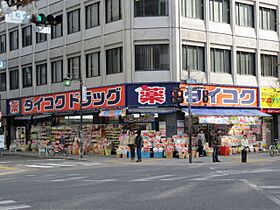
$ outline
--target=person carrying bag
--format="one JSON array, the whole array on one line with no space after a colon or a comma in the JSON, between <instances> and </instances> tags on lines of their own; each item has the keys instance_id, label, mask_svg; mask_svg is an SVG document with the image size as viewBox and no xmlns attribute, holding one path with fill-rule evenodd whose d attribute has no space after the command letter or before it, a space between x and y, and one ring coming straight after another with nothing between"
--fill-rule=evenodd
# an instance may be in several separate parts
<instances>
[{"instance_id":1,"label":"person carrying bag","mask_svg":"<svg viewBox=\"0 0 280 210\"><path fill-rule=\"evenodd\" d=\"M248 135L243 135L243 139L241 141L241 149L242 147L241 152L241 162L246 163L247 161L247 153L249 150L249 142L247 136Z\"/></svg>"}]
</instances>

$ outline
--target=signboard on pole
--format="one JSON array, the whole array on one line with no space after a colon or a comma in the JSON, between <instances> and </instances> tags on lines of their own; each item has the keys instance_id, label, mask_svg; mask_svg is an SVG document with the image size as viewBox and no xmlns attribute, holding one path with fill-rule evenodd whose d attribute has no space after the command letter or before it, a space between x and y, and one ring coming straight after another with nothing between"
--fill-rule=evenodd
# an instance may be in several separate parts
<instances>
[{"instance_id":1,"label":"signboard on pole","mask_svg":"<svg viewBox=\"0 0 280 210\"><path fill-rule=\"evenodd\" d=\"M5 14L5 22L8 23L20 24L25 23L29 23L30 15L28 15L26 11L18 10L14 11L9 12L11 13Z\"/></svg>"},{"instance_id":2,"label":"signboard on pole","mask_svg":"<svg viewBox=\"0 0 280 210\"><path fill-rule=\"evenodd\" d=\"M82 101L86 101L87 97L87 87L83 86L82 89Z\"/></svg>"},{"instance_id":3,"label":"signboard on pole","mask_svg":"<svg viewBox=\"0 0 280 210\"><path fill-rule=\"evenodd\" d=\"M32 28L34 32L40 33L51 34L51 27L36 26L34 25L33 24Z\"/></svg>"},{"instance_id":4,"label":"signboard on pole","mask_svg":"<svg viewBox=\"0 0 280 210\"><path fill-rule=\"evenodd\" d=\"M0 69L5 69L6 67L6 61L1 61L0 59Z\"/></svg>"}]
</instances>

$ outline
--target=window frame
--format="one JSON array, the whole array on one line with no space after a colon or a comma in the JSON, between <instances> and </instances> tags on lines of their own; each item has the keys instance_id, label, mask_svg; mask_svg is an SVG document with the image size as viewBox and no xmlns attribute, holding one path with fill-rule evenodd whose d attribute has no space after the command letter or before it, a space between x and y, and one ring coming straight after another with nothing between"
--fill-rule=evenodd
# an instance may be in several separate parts
<instances>
[{"instance_id":1,"label":"window frame","mask_svg":"<svg viewBox=\"0 0 280 210\"><path fill-rule=\"evenodd\" d=\"M204 4L204 0L181 0L181 16L188 18L191 18L204 20L205 18L204 9L205 5ZM188 4L191 4L191 10L188 10ZM188 13L192 12L191 13L191 14Z\"/></svg>"},{"instance_id":2,"label":"window frame","mask_svg":"<svg viewBox=\"0 0 280 210\"><path fill-rule=\"evenodd\" d=\"M76 80L80 78L81 76L81 56L79 55L77 56L69 57L67 60L67 73L70 77L71 78ZM78 71L78 75L74 74L76 73L74 69L74 72L72 68L71 70L70 67L74 66L75 59L78 59L78 64L79 68Z\"/></svg>"},{"instance_id":3,"label":"window frame","mask_svg":"<svg viewBox=\"0 0 280 210\"><path fill-rule=\"evenodd\" d=\"M272 9L263 7L259 7L259 25L260 29L265 30L277 31L277 14L275 9ZM265 25L264 20L264 16L263 16L265 12L268 13L269 13L269 18L265 19L268 21ZM270 24L268 23L270 20Z\"/></svg>"},{"instance_id":4,"label":"window frame","mask_svg":"<svg viewBox=\"0 0 280 210\"><path fill-rule=\"evenodd\" d=\"M55 39L63 36L63 21L62 22L58 24L51 25L51 39ZM60 16L62 17L62 21L63 19L63 15L61 14L59 15L55 16L57 17ZM58 32L58 28L60 28L60 33L61 31L60 35Z\"/></svg>"},{"instance_id":5,"label":"window frame","mask_svg":"<svg viewBox=\"0 0 280 210\"><path fill-rule=\"evenodd\" d=\"M86 78L91 78L101 76L100 65L100 52L92 52L94 53L89 53L85 55L86 63ZM94 55L97 54L97 58L98 62L97 66L98 70L97 68L97 74L93 74L93 71L89 71L89 65L88 67L89 62L89 58L91 55L91 67L93 67L92 65L93 61L92 56ZM90 76L89 73L89 72L91 72Z\"/></svg>"},{"instance_id":6,"label":"window frame","mask_svg":"<svg viewBox=\"0 0 280 210\"><path fill-rule=\"evenodd\" d=\"M231 54L231 50L215 48L210 48L210 54L211 68L211 72L218 73L231 74L231 62L232 64L231 58L232 58ZM217 57L220 58L218 57L222 58L220 59L221 65L217 64L218 61ZM219 65L221 68L221 70L218 69ZM216 54L220 53L220 57L219 55ZM227 61L229 62L226 62Z\"/></svg>"},{"instance_id":7,"label":"window frame","mask_svg":"<svg viewBox=\"0 0 280 210\"><path fill-rule=\"evenodd\" d=\"M33 85L33 70L32 65L28 65L30 66L26 66L22 68L22 82L23 88L25 88L32 87ZM27 77L27 78L24 77L28 76L26 70L27 70L30 69L30 78ZM27 80L30 79L30 81Z\"/></svg>"},{"instance_id":8,"label":"window frame","mask_svg":"<svg viewBox=\"0 0 280 210\"><path fill-rule=\"evenodd\" d=\"M261 64L261 76L264 77L273 77L278 78L278 56L274 55L266 54L261 54L260 58ZM268 69L263 68L266 67L267 67L270 66L268 71L264 71ZM270 61L271 63L268 62Z\"/></svg>"},{"instance_id":9,"label":"window frame","mask_svg":"<svg viewBox=\"0 0 280 210\"><path fill-rule=\"evenodd\" d=\"M105 0L105 17L106 23L109 23L121 20L122 19L122 15L121 0ZM114 18L115 14L113 14L113 1L118 1L118 13L116 19L115 16ZM110 8L108 9L109 5L109 1L110 3ZM111 10L109 11L108 11L109 9ZM110 17L109 15L110 13Z\"/></svg>"},{"instance_id":10,"label":"window frame","mask_svg":"<svg viewBox=\"0 0 280 210\"><path fill-rule=\"evenodd\" d=\"M243 27L246 27L255 28L255 18L254 9L254 5L241 3L240 2L236 2L235 4L236 16L236 25ZM250 16L250 14L248 12L247 10L248 16L242 20L241 19L241 10L243 10L247 9L250 8L251 18ZM250 23L250 18L251 20L251 22Z\"/></svg>"},{"instance_id":11,"label":"window frame","mask_svg":"<svg viewBox=\"0 0 280 210\"><path fill-rule=\"evenodd\" d=\"M32 28L30 24L29 26L27 26L23 28L22 29L22 47L27 47L32 45ZM27 30L31 31L30 32L30 36L26 36ZM29 39L27 38L30 37Z\"/></svg>"},{"instance_id":12,"label":"window frame","mask_svg":"<svg viewBox=\"0 0 280 210\"><path fill-rule=\"evenodd\" d=\"M51 63L51 75L52 83L58 83L63 82L63 59L59 60L53 61ZM57 74L55 74L56 71L60 71L57 69L56 63L59 63L57 62L61 63L61 68L60 70L61 78L59 79L56 78ZM55 65L55 69L54 67Z\"/></svg>"},{"instance_id":13,"label":"window frame","mask_svg":"<svg viewBox=\"0 0 280 210\"><path fill-rule=\"evenodd\" d=\"M67 30L68 34L71 34L76 33L81 31L81 25L80 27L81 21L81 12L79 7L78 9L77 9L67 12ZM78 29L77 27L74 31L74 13L77 12L78 12ZM70 20L72 24L72 28L70 28Z\"/></svg>"},{"instance_id":14,"label":"window frame","mask_svg":"<svg viewBox=\"0 0 280 210\"><path fill-rule=\"evenodd\" d=\"M9 43L10 41L9 45L10 49L8 50L12 51L20 49L19 48L19 30L13 30L15 31L10 31L9 34L9 39L10 37ZM13 38L12 40L12 34L16 33L14 34L16 34L16 40L14 40L14 35ZM14 42L12 41L16 41L16 48L12 47L13 46L14 46ZM13 45L12 44L13 42Z\"/></svg>"},{"instance_id":15,"label":"window frame","mask_svg":"<svg viewBox=\"0 0 280 210\"><path fill-rule=\"evenodd\" d=\"M38 33L37 31L36 36L36 44L42 43L47 41L47 34L43 33Z\"/></svg>"},{"instance_id":16,"label":"window frame","mask_svg":"<svg viewBox=\"0 0 280 210\"><path fill-rule=\"evenodd\" d=\"M213 22L225 23L230 24L230 1L228 0L210 0L209 3L209 20ZM218 20L216 19L217 17L218 19ZM216 11L217 10L219 11Z\"/></svg>"},{"instance_id":17,"label":"window frame","mask_svg":"<svg viewBox=\"0 0 280 210\"><path fill-rule=\"evenodd\" d=\"M114 48L108 49L106 51L106 75L109 75L121 73L123 72L123 47L116 47L118 48ZM117 61L117 68L118 67L117 71L114 70L115 68L114 62L110 62L110 66L108 61L109 57L110 56L111 56L110 58L112 61ZM117 50L118 51L117 58L117 60L115 60L114 55L114 54ZM111 71L109 71L109 66L110 68Z\"/></svg>"},{"instance_id":18,"label":"window frame","mask_svg":"<svg viewBox=\"0 0 280 210\"><path fill-rule=\"evenodd\" d=\"M157 10L158 8L157 14L148 14L149 10L148 12L146 12L147 8L150 8L149 2L150 3L153 3L149 0L134 0L134 17L156 17L165 16L169 16L169 0L164 0L163 2L159 2L162 0L157 0ZM163 6L165 7L164 13L163 15L161 9L162 11ZM164 3L164 5L160 5L162 3ZM152 9L152 11L156 11L154 10ZM139 8L136 7L139 6ZM147 3L148 1L149 3Z\"/></svg>"},{"instance_id":19,"label":"window frame","mask_svg":"<svg viewBox=\"0 0 280 210\"><path fill-rule=\"evenodd\" d=\"M6 71L2 71L1 73L0 71L0 92L3 92L7 90L7 76ZM2 80L3 78L3 82Z\"/></svg>"},{"instance_id":20,"label":"window frame","mask_svg":"<svg viewBox=\"0 0 280 210\"><path fill-rule=\"evenodd\" d=\"M14 69L9 71L10 81L10 90L14 90L19 89L19 69ZM13 72L15 76L16 74L16 76L13 80ZM15 82L12 81L14 80Z\"/></svg>"},{"instance_id":21,"label":"window frame","mask_svg":"<svg viewBox=\"0 0 280 210\"><path fill-rule=\"evenodd\" d=\"M142 71L146 72L147 71L170 71L170 48L169 44L147 44L143 45L135 45L135 71L139 72ZM167 58L164 58L165 54L163 53L168 51ZM163 62L165 61L166 62L168 58L168 64ZM141 59L143 60L138 60ZM165 66L164 68L162 67Z\"/></svg>"},{"instance_id":22,"label":"window frame","mask_svg":"<svg viewBox=\"0 0 280 210\"><path fill-rule=\"evenodd\" d=\"M1 34L0 37L0 54L5 53L6 53L7 48L6 44L7 45L6 43L7 39L6 38L6 34ZM2 41L2 39L4 36L4 41ZM3 42L3 46L2 44Z\"/></svg>"},{"instance_id":23,"label":"window frame","mask_svg":"<svg viewBox=\"0 0 280 210\"><path fill-rule=\"evenodd\" d=\"M86 29L88 29L96 27L100 25L100 2L97 2L86 6L85 9L85 19ZM93 24L92 21L92 10L90 8L92 7L97 7L97 16L96 14L97 18L97 24ZM90 23L88 22L90 19Z\"/></svg>"},{"instance_id":24,"label":"window frame","mask_svg":"<svg viewBox=\"0 0 280 210\"><path fill-rule=\"evenodd\" d=\"M36 67L36 86L40 86L47 85L48 81L48 78L47 63L43 63L41 64L37 64ZM46 77L43 77L44 76Z\"/></svg>"},{"instance_id":25,"label":"window frame","mask_svg":"<svg viewBox=\"0 0 280 210\"><path fill-rule=\"evenodd\" d=\"M236 51L236 65L237 71L236 71L238 75L243 75L256 76L256 68L255 70L256 64L256 53L240 51ZM241 66L243 65L252 67L247 69L245 68L242 70ZM253 61L251 62L249 61L252 57Z\"/></svg>"},{"instance_id":26,"label":"window frame","mask_svg":"<svg viewBox=\"0 0 280 210\"><path fill-rule=\"evenodd\" d=\"M202 71L200 72L205 72L205 65L206 67L205 58L206 54L205 53L205 47L203 46L185 45L183 45L182 48L182 69L184 70L188 70L189 67L191 70ZM192 63L190 61L188 55L188 49L191 50L196 51L196 55L193 56L193 60ZM188 63L194 64L191 67ZM200 60L203 61L202 66ZM197 67L194 67L195 66Z\"/></svg>"}]
</instances>

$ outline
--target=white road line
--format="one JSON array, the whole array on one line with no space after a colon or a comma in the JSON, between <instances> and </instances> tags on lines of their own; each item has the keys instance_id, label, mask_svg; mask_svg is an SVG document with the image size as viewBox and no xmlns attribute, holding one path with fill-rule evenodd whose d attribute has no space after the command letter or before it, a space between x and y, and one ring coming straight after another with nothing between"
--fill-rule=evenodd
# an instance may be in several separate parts
<instances>
[{"instance_id":1,"label":"white road line","mask_svg":"<svg viewBox=\"0 0 280 210\"><path fill-rule=\"evenodd\" d=\"M188 177L176 177L174 178L160 179L160 181L172 181L181 180L186 178Z\"/></svg>"},{"instance_id":2,"label":"white road line","mask_svg":"<svg viewBox=\"0 0 280 210\"><path fill-rule=\"evenodd\" d=\"M137 182L150 181L157 179L161 179L162 178L176 176L174 175L161 175L163 176L157 176L144 178L132 180L129 181Z\"/></svg>"},{"instance_id":3,"label":"white road line","mask_svg":"<svg viewBox=\"0 0 280 210\"><path fill-rule=\"evenodd\" d=\"M4 179L0 179L0 181L4 181L13 180L16 178L2 178Z\"/></svg>"},{"instance_id":4,"label":"white road line","mask_svg":"<svg viewBox=\"0 0 280 210\"><path fill-rule=\"evenodd\" d=\"M54 168L54 166L40 165L25 165L26 167L37 168Z\"/></svg>"},{"instance_id":5,"label":"white road line","mask_svg":"<svg viewBox=\"0 0 280 210\"><path fill-rule=\"evenodd\" d=\"M260 188L265 189L280 189L280 186L259 186Z\"/></svg>"},{"instance_id":6,"label":"white road line","mask_svg":"<svg viewBox=\"0 0 280 210\"><path fill-rule=\"evenodd\" d=\"M249 186L255 190L261 193L267 197L269 199L279 206L280 206L280 200L278 198L271 194L265 191L264 190L253 183L246 179L241 179L241 181L242 181Z\"/></svg>"},{"instance_id":7,"label":"white road line","mask_svg":"<svg viewBox=\"0 0 280 210\"><path fill-rule=\"evenodd\" d=\"M51 166L64 167L72 167L76 165L70 164L63 164L49 163L45 163L47 164L43 164L47 166Z\"/></svg>"},{"instance_id":8,"label":"white road line","mask_svg":"<svg viewBox=\"0 0 280 210\"><path fill-rule=\"evenodd\" d=\"M80 181L89 182L110 182L121 181L117 179L107 179L99 180L95 180L91 179L93 180L89 179L85 179L87 180L82 180Z\"/></svg>"},{"instance_id":9,"label":"white road line","mask_svg":"<svg viewBox=\"0 0 280 210\"><path fill-rule=\"evenodd\" d=\"M31 208L31 206L27 205L14 205L16 206L12 206L0 207L1 210L14 210L18 209Z\"/></svg>"},{"instance_id":10,"label":"white road line","mask_svg":"<svg viewBox=\"0 0 280 210\"><path fill-rule=\"evenodd\" d=\"M87 177L71 177L73 178L59 179L51 180L49 181L56 182L60 182L69 181L83 179Z\"/></svg>"},{"instance_id":11,"label":"white road line","mask_svg":"<svg viewBox=\"0 0 280 210\"><path fill-rule=\"evenodd\" d=\"M3 200L5 201L0 201L0 205L7 204L16 203L16 201L12 200ZM0 208L1 210L1 206Z\"/></svg>"}]
</instances>

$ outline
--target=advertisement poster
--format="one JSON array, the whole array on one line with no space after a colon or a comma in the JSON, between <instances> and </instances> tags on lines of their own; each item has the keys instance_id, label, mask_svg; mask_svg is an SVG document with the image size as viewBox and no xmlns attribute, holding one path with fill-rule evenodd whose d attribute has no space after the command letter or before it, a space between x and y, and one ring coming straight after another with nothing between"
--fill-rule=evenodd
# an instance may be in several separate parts
<instances>
[{"instance_id":1,"label":"advertisement poster","mask_svg":"<svg viewBox=\"0 0 280 210\"><path fill-rule=\"evenodd\" d=\"M192 85L192 106L196 106L219 107L234 107L238 108L239 107L258 108L258 89L253 87L239 87L225 86L203 85ZM188 104L188 84L180 84L180 88L184 91L184 102L180 105L185 106L189 105ZM206 103L203 102L203 93L204 89L208 91L208 102Z\"/></svg>"},{"instance_id":2,"label":"advertisement poster","mask_svg":"<svg viewBox=\"0 0 280 210\"><path fill-rule=\"evenodd\" d=\"M274 109L280 109L280 88L261 88L260 91L260 104L261 108Z\"/></svg>"}]
</instances>

